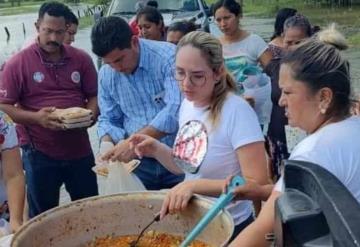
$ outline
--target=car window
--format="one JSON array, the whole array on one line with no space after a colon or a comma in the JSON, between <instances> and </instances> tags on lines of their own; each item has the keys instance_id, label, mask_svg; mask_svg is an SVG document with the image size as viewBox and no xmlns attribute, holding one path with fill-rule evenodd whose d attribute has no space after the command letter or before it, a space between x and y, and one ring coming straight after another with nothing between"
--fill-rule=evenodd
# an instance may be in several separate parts
<instances>
[{"instance_id":1,"label":"car window","mask_svg":"<svg viewBox=\"0 0 360 247\"><path fill-rule=\"evenodd\" d=\"M160 12L169 11L196 11L200 9L198 2L198 0L157 0L158 4L158 8ZM114 4L109 12L111 14L135 14L135 5L138 1L130 0L113 0Z\"/></svg>"}]
</instances>

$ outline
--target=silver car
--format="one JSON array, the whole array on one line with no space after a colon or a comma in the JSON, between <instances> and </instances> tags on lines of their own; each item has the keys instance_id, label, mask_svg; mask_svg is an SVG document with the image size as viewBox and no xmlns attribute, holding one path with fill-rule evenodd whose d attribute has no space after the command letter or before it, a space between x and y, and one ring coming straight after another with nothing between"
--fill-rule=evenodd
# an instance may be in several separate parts
<instances>
[{"instance_id":1,"label":"silver car","mask_svg":"<svg viewBox=\"0 0 360 247\"><path fill-rule=\"evenodd\" d=\"M197 25L199 29L209 32L209 21L210 9L206 4L204 0L157 0L158 4L158 10L162 13L166 27L173 22L183 20L192 20ZM129 20L130 18L136 14L135 9L135 5L139 0L112 0L112 1L109 7L107 15L118 15Z\"/></svg>"}]
</instances>

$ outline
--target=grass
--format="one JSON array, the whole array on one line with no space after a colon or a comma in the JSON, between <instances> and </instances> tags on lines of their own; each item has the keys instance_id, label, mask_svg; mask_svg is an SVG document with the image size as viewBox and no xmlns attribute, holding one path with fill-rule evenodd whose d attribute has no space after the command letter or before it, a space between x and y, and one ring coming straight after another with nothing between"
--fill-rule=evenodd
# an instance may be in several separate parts
<instances>
[{"instance_id":1,"label":"grass","mask_svg":"<svg viewBox=\"0 0 360 247\"><path fill-rule=\"evenodd\" d=\"M356 46L360 46L360 33L356 33L358 34L355 34L349 37L348 40L350 44L351 45Z\"/></svg>"},{"instance_id":2,"label":"grass","mask_svg":"<svg viewBox=\"0 0 360 247\"><path fill-rule=\"evenodd\" d=\"M38 4L36 5L28 5L24 6L6 7L0 8L0 15L3 16L10 15L14 15L26 13L30 13L38 11L40 5Z\"/></svg>"},{"instance_id":3,"label":"grass","mask_svg":"<svg viewBox=\"0 0 360 247\"><path fill-rule=\"evenodd\" d=\"M14 2L14 6L11 5L11 2L8 2L0 3L0 14L1 16L10 15L14 15L18 14L27 13L36 12L41 4L41 2L35 1L25 1L27 2L22 1L19 6L18 3L19 2Z\"/></svg>"},{"instance_id":4,"label":"grass","mask_svg":"<svg viewBox=\"0 0 360 247\"><path fill-rule=\"evenodd\" d=\"M304 1L292 0L243 0L244 15L258 17L274 18L277 12L280 8L287 7L295 8L309 18L312 24L324 27L333 22L337 23L338 27L345 35L352 46L360 47L360 36L359 32L360 28L360 6L356 6L350 9L348 8L336 8L325 6L304 4ZM205 0L209 5L217 0Z\"/></svg>"},{"instance_id":5,"label":"grass","mask_svg":"<svg viewBox=\"0 0 360 247\"><path fill-rule=\"evenodd\" d=\"M29 6L34 5L38 5L42 4L39 2L33 1L29 1L23 2L25 1L20 2L20 5L18 5L18 2L14 2L14 6L13 7L10 1L8 2L4 2L0 3L0 8L13 8L21 6Z\"/></svg>"},{"instance_id":6,"label":"grass","mask_svg":"<svg viewBox=\"0 0 360 247\"><path fill-rule=\"evenodd\" d=\"M28 13L33 13L38 11L40 6L43 3L39 1L22 1L20 6L17 6L17 5L16 1L13 7L12 7L10 2L2 3L0 3L0 16L11 15L21 14ZM81 16L79 20L80 26L79 24L79 29L80 29L93 25L94 21L92 16ZM98 0L87 0L86 3L91 4L96 2ZM73 4L70 2L65 3L69 5ZM66 1L60 0L57 1L65 2Z\"/></svg>"},{"instance_id":7,"label":"grass","mask_svg":"<svg viewBox=\"0 0 360 247\"><path fill-rule=\"evenodd\" d=\"M21 1L19 6L18 2L14 2L14 6L11 5L11 2L8 2L0 3L0 16L13 15L20 14L37 12L38 11L40 6L44 1ZM86 3L90 5L94 5L98 0L87 0L81 2ZM75 3L62 0L56 0L71 6L71 5Z\"/></svg>"},{"instance_id":8,"label":"grass","mask_svg":"<svg viewBox=\"0 0 360 247\"><path fill-rule=\"evenodd\" d=\"M94 23L94 17L92 16L83 16L85 17L81 17L79 21L79 29L81 29L85 28L89 26L92 26Z\"/></svg>"}]
</instances>

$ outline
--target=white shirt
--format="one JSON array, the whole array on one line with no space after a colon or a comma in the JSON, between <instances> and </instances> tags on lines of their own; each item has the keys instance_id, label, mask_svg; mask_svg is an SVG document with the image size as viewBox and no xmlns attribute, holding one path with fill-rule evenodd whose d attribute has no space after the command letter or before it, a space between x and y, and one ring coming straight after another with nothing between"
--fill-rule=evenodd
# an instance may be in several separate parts
<instances>
[{"instance_id":1,"label":"white shirt","mask_svg":"<svg viewBox=\"0 0 360 247\"><path fill-rule=\"evenodd\" d=\"M255 100L255 111L261 124L265 124L269 123L270 119L272 105L271 98L271 84L270 79L265 73L261 79L269 82L266 85L256 90L246 90L243 86L243 77L242 79L243 71L250 65L257 66L259 59L268 48L267 43L259 36L255 34L249 34L247 37L240 41L228 44L223 44L223 54L226 67L233 76L238 87L238 94L253 97Z\"/></svg>"},{"instance_id":2,"label":"white shirt","mask_svg":"<svg viewBox=\"0 0 360 247\"><path fill-rule=\"evenodd\" d=\"M16 135L15 125L10 118L6 114L1 111L0 112L0 149L1 153L2 151L16 147L18 144L17 133ZM0 154L0 186L0 205L7 199L4 181L3 182L3 177L2 166L1 161L2 159Z\"/></svg>"},{"instance_id":3,"label":"white shirt","mask_svg":"<svg viewBox=\"0 0 360 247\"><path fill-rule=\"evenodd\" d=\"M356 116L352 116L342 121L329 124L320 129L314 133L308 136L297 145L291 154L289 159L312 162L321 166L329 171L338 178L360 203L360 121L360 117ZM280 179L274 189L278 191L283 191L283 179Z\"/></svg>"},{"instance_id":4,"label":"white shirt","mask_svg":"<svg viewBox=\"0 0 360 247\"><path fill-rule=\"evenodd\" d=\"M208 149L201 166L199 170L196 174L185 173L185 180L200 179L224 179L230 175L242 175L241 170L236 151L238 148L248 144L264 140L257 118L253 110L246 101L240 97L233 94L229 93L224 103L217 127L213 128L208 118L209 114L205 107L201 108L194 106L192 102L184 99L181 106L179 114L179 124L180 128L186 123L191 120L196 120L202 122L206 127L208 134ZM250 201L238 201L226 207L232 215L236 226L247 219L252 213L252 209Z\"/></svg>"},{"instance_id":5,"label":"white shirt","mask_svg":"<svg viewBox=\"0 0 360 247\"><path fill-rule=\"evenodd\" d=\"M247 37L240 41L228 44L223 44L223 54L225 59L225 63L227 64L229 60L236 61L238 65L250 64L254 65L258 64L258 60L268 47L267 43L259 36L255 34L249 34Z\"/></svg>"}]
</instances>

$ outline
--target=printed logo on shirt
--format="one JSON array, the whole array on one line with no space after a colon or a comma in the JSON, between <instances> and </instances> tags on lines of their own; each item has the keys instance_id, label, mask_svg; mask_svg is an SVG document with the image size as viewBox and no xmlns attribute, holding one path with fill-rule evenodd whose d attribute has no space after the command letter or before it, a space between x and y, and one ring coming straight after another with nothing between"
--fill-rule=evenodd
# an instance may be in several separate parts
<instances>
[{"instance_id":1,"label":"printed logo on shirt","mask_svg":"<svg viewBox=\"0 0 360 247\"><path fill-rule=\"evenodd\" d=\"M0 89L0 97L5 97L3 98L7 97L7 90L5 89Z\"/></svg>"},{"instance_id":2,"label":"printed logo on shirt","mask_svg":"<svg viewBox=\"0 0 360 247\"><path fill-rule=\"evenodd\" d=\"M165 91L161 91L161 92L154 96L153 95L153 99L155 103L160 104L165 96Z\"/></svg>"},{"instance_id":3,"label":"printed logo on shirt","mask_svg":"<svg viewBox=\"0 0 360 247\"><path fill-rule=\"evenodd\" d=\"M73 73L72 71L71 78L74 83L79 83L81 78L80 75L81 74L77 71L74 71Z\"/></svg>"},{"instance_id":4,"label":"printed logo on shirt","mask_svg":"<svg viewBox=\"0 0 360 247\"><path fill-rule=\"evenodd\" d=\"M172 152L174 161L176 165L184 171L194 174L198 172L201 165L204 159L208 149L208 136L207 132L206 127L202 122L195 120L191 120L181 127L178 132L175 140Z\"/></svg>"},{"instance_id":5,"label":"printed logo on shirt","mask_svg":"<svg viewBox=\"0 0 360 247\"><path fill-rule=\"evenodd\" d=\"M33 75L33 80L36 82L40 83L44 80L45 76L42 72L35 72Z\"/></svg>"}]
</instances>

